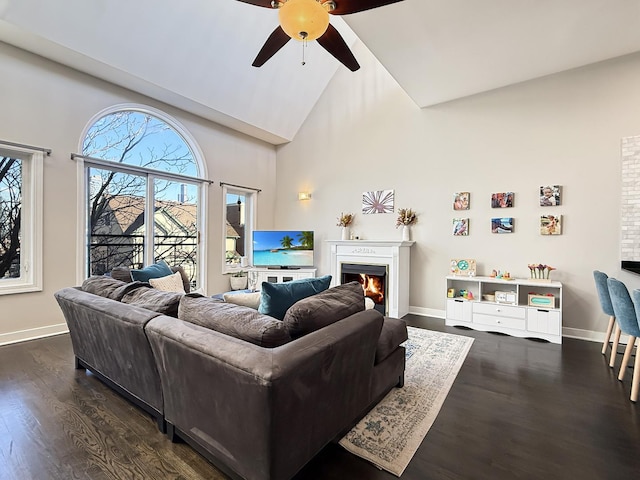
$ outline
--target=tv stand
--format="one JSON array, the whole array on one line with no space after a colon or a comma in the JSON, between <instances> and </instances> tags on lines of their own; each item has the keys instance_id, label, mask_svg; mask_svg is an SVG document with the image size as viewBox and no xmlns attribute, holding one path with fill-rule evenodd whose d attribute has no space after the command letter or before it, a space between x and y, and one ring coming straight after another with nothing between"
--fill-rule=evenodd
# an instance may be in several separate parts
<instances>
[{"instance_id":1,"label":"tv stand","mask_svg":"<svg viewBox=\"0 0 640 480\"><path fill-rule=\"evenodd\" d=\"M317 268L294 268L254 267L250 267L247 269L248 273L248 288L255 290L260 290L261 288L262 282L280 283L307 278L312 278L316 277Z\"/></svg>"}]
</instances>

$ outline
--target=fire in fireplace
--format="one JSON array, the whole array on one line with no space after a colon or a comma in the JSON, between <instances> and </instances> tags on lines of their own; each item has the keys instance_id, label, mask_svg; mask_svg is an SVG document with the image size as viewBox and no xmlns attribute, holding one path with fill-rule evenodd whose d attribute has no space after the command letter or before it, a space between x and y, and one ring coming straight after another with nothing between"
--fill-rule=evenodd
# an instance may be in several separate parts
<instances>
[{"instance_id":1,"label":"fire in fireplace","mask_svg":"<svg viewBox=\"0 0 640 480\"><path fill-rule=\"evenodd\" d=\"M381 265L353 264L341 263L341 283L346 283L354 281L359 282L362 286L365 296L371 299L374 303L374 308L385 315L387 310L387 265Z\"/></svg>"}]
</instances>

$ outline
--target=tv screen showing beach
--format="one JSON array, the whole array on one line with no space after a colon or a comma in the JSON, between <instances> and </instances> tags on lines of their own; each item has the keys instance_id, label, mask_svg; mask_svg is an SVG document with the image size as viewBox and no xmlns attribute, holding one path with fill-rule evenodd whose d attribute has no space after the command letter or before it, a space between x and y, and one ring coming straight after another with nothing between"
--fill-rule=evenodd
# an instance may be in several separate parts
<instances>
[{"instance_id":1,"label":"tv screen showing beach","mask_svg":"<svg viewBox=\"0 0 640 480\"><path fill-rule=\"evenodd\" d=\"M313 267L314 263L314 235L312 231L254 231L253 236L253 266L290 267Z\"/></svg>"}]
</instances>

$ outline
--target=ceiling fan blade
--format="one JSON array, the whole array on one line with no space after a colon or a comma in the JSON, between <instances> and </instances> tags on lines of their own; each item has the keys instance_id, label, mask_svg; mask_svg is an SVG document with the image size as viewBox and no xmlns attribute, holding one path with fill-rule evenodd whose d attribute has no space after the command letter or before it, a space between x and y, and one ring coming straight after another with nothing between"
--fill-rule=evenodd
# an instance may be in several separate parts
<instances>
[{"instance_id":1,"label":"ceiling fan blade","mask_svg":"<svg viewBox=\"0 0 640 480\"><path fill-rule=\"evenodd\" d=\"M327 30L322 36L317 39L317 42L327 51L352 71L359 70L360 66L352 53L341 35L330 23Z\"/></svg>"},{"instance_id":2,"label":"ceiling fan blade","mask_svg":"<svg viewBox=\"0 0 640 480\"><path fill-rule=\"evenodd\" d=\"M273 8L271 4L271 0L237 0L241 2L267 8Z\"/></svg>"},{"instance_id":3,"label":"ceiling fan blade","mask_svg":"<svg viewBox=\"0 0 640 480\"><path fill-rule=\"evenodd\" d=\"M380 7L399 2L404 0L335 0L336 8L329 12L334 15L342 15L356 13L363 11ZM252 3L251 1L246 3Z\"/></svg>"},{"instance_id":4,"label":"ceiling fan blade","mask_svg":"<svg viewBox=\"0 0 640 480\"><path fill-rule=\"evenodd\" d=\"M291 39L279 25L268 38L253 62L251 66L260 67L276 53Z\"/></svg>"}]
</instances>

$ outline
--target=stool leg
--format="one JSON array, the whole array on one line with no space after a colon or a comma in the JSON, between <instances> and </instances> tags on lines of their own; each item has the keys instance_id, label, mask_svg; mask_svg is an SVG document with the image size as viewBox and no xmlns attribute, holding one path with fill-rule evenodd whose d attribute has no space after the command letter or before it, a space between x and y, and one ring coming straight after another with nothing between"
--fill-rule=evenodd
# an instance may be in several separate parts
<instances>
[{"instance_id":1,"label":"stool leg","mask_svg":"<svg viewBox=\"0 0 640 480\"><path fill-rule=\"evenodd\" d=\"M627 344L618 376L618 380L622 381L624 377L626 369L628 365L630 357L634 347L636 338L635 336L630 336Z\"/></svg>"},{"instance_id":2,"label":"stool leg","mask_svg":"<svg viewBox=\"0 0 640 480\"><path fill-rule=\"evenodd\" d=\"M640 386L640 350L636 351L634 366L633 378L632 382L631 395L630 399L634 402L638 401L638 397Z\"/></svg>"},{"instance_id":3,"label":"stool leg","mask_svg":"<svg viewBox=\"0 0 640 480\"><path fill-rule=\"evenodd\" d=\"M615 318L614 316L610 316L608 325L603 346L602 353L604 356L606 353L606 351L610 341L611 335L612 334L615 322Z\"/></svg>"},{"instance_id":4,"label":"stool leg","mask_svg":"<svg viewBox=\"0 0 640 480\"><path fill-rule=\"evenodd\" d=\"M609 365L612 369L613 368L615 364L615 360L620 337L621 333L621 331L618 325L616 325L615 330L614 339L612 347L611 355Z\"/></svg>"}]
</instances>

